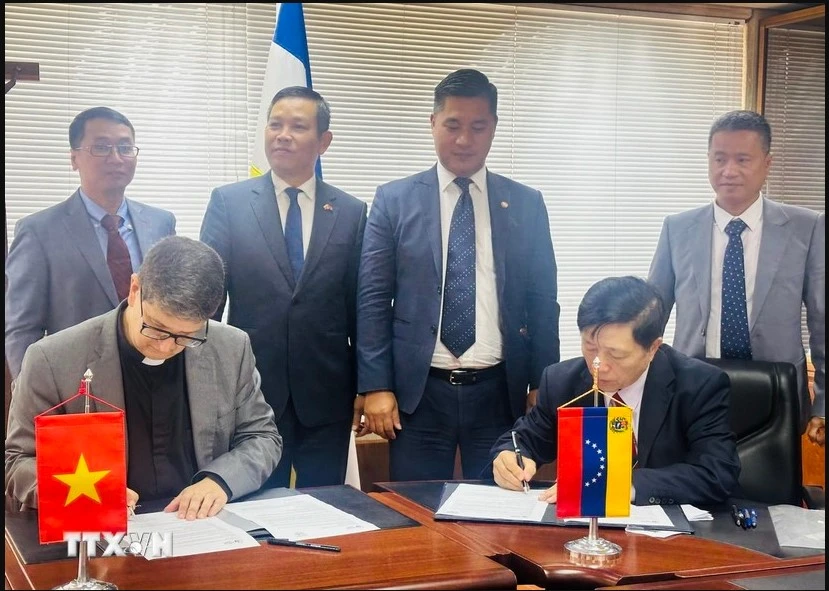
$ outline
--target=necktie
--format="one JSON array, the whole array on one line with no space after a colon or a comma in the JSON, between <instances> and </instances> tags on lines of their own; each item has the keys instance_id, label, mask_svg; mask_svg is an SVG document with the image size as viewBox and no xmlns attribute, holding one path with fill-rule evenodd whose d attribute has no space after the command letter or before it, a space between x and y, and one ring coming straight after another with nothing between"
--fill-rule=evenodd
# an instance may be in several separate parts
<instances>
[{"instance_id":1,"label":"necktie","mask_svg":"<svg viewBox=\"0 0 829 591\"><path fill-rule=\"evenodd\" d=\"M107 214L102 218L101 223L107 232L107 262L119 300L125 299L128 295L131 276L133 272L128 247L119 232L119 228L123 222L123 218L117 215Z\"/></svg>"},{"instance_id":2,"label":"necktie","mask_svg":"<svg viewBox=\"0 0 829 591\"><path fill-rule=\"evenodd\" d=\"M476 268L475 225L473 205L469 191L470 179L459 177L453 181L461 188L461 194L453 213L449 232L441 334L441 340L455 357L460 357L475 341L475 309L476 297L475 278Z\"/></svg>"},{"instance_id":3,"label":"necktie","mask_svg":"<svg viewBox=\"0 0 829 591\"><path fill-rule=\"evenodd\" d=\"M292 268L295 281L299 279L304 263L301 211L298 202L299 188L289 187L284 190L290 199L290 203L287 214L284 233L289 260Z\"/></svg>"},{"instance_id":4,"label":"necktie","mask_svg":"<svg viewBox=\"0 0 829 591\"><path fill-rule=\"evenodd\" d=\"M729 238L724 257L722 283L721 338L721 358L748 359L752 359L747 313L743 246L740 236L747 226L743 221L737 218L727 224L725 231Z\"/></svg>"},{"instance_id":5,"label":"necktie","mask_svg":"<svg viewBox=\"0 0 829 591\"><path fill-rule=\"evenodd\" d=\"M632 462L635 464L637 461L637 456L638 454L635 429L632 434ZM627 406L624 402L620 395L618 391L613 394L612 399L612 406L620 407ZM631 421L633 421L632 413L631 415ZM631 425L632 430L634 425Z\"/></svg>"}]
</instances>

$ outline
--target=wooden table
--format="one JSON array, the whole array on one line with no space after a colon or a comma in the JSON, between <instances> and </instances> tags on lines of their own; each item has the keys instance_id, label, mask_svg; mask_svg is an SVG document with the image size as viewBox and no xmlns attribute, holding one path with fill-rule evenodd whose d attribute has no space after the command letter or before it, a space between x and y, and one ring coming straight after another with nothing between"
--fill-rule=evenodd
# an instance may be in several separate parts
<instances>
[{"instance_id":1,"label":"wooden table","mask_svg":"<svg viewBox=\"0 0 829 591\"><path fill-rule=\"evenodd\" d=\"M800 565L825 565L825 554L793 559L780 559L765 553L693 535L678 535L664 540L630 533L620 529L600 528L598 535L624 548L621 557L613 564L600 566L581 566L572 562L564 545L568 541L588 535L586 528L569 528L535 525L434 521L433 510L391 489L400 485L379 485L384 492L370 494L377 500L446 536L502 563L515 572L519 584L531 584L546 587L591 588L676 579L683 572L713 574L749 572L783 564L788 560L798 560Z\"/></svg>"},{"instance_id":2,"label":"wooden table","mask_svg":"<svg viewBox=\"0 0 829 591\"><path fill-rule=\"evenodd\" d=\"M678 580L598 588L607 590L646 589L684 589L735 590L748 588L740 584L753 579L754 588L770 587L792 589L825 589L825 564L809 564L809 559L794 558L785 560L783 564L772 564L762 568L745 572L731 572L726 574L678 573Z\"/></svg>"},{"instance_id":3,"label":"wooden table","mask_svg":"<svg viewBox=\"0 0 829 591\"><path fill-rule=\"evenodd\" d=\"M268 545L257 547L202 555L146 561L139 557L104 557L90 559L89 576L116 584L121 589L365 589L369 588L404 589L515 589L515 575L504 566L424 526L397 528L314 540L339 545L343 551L335 553ZM5 544L6 584L10 589L48 589L74 579L77 574L77 560L66 559L26 565L7 526Z\"/></svg>"}]
</instances>

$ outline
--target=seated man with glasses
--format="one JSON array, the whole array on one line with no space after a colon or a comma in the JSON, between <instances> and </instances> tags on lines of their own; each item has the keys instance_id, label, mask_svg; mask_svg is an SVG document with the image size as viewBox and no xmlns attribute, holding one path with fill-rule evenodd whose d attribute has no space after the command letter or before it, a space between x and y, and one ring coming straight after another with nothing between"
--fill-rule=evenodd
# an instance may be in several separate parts
<instances>
[{"instance_id":1,"label":"seated man with glasses","mask_svg":"<svg viewBox=\"0 0 829 591\"><path fill-rule=\"evenodd\" d=\"M210 246L184 237L166 237L150 250L139 272L131 277L128 296L117 309L35 342L25 355L11 405L5 451L6 495L25 507L37 508L34 417L74 395L87 368L93 372L92 394L125 411L127 432L127 503L134 506L138 499L173 499L165 508L189 519L214 515L230 500L259 489L280 460L282 445L271 407L264 401L248 335L239 329L209 320L223 298L224 276L221 258ZM83 412L83 400L79 399L59 408L56 412Z\"/></svg>"},{"instance_id":2,"label":"seated man with glasses","mask_svg":"<svg viewBox=\"0 0 829 591\"><path fill-rule=\"evenodd\" d=\"M46 334L52 334L113 309L128 295L131 274L137 271L150 248L163 237L175 234L175 217L170 212L126 198L125 193L136 172L139 149L135 144L135 131L131 123L123 114L106 107L94 107L80 112L69 126L69 160L72 170L78 173L80 186L69 198L25 217L16 224L6 263L7 291L5 309L5 352L12 378L17 378L26 348Z\"/></svg>"}]
</instances>

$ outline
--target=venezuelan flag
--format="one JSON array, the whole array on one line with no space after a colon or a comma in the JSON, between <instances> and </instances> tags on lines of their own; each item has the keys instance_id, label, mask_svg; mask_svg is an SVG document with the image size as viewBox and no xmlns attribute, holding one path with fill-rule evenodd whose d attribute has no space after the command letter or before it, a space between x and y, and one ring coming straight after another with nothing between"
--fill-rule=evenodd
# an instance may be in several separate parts
<instances>
[{"instance_id":1,"label":"venezuelan flag","mask_svg":"<svg viewBox=\"0 0 829 591\"><path fill-rule=\"evenodd\" d=\"M620 517L629 516L632 472L632 451L633 433L632 410L627 407L566 407L558 409L557 517Z\"/></svg>"}]
</instances>

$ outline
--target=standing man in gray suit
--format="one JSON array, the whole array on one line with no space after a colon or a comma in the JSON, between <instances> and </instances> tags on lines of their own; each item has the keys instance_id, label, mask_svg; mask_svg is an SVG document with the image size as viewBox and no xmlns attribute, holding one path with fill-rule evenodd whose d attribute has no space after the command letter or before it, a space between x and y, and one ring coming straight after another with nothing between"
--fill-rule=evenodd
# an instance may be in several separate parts
<instances>
[{"instance_id":1,"label":"standing man in gray suit","mask_svg":"<svg viewBox=\"0 0 829 591\"><path fill-rule=\"evenodd\" d=\"M497 121L497 89L482 72L464 68L448 75L435 87L431 126L438 162L432 169L378 187L368 221L360 271L358 321L359 396L353 424L358 429L360 409L367 419L360 433L370 430L390 441L390 473L393 480L451 479L459 447L464 478L476 478L488 464L491 445L533 404L543 369L560 360L556 267L546 207L539 191L487 170L485 162L494 138Z\"/></svg>"},{"instance_id":2,"label":"standing man in gray suit","mask_svg":"<svg viewBox=\"0 0 829 591\"><path fill-rule=\"evenodd\" d=\"M801 424L813 440L821 442L825 421L825 214L767 199L761 193L772 162L770 125L761 115L748 111L734 111L721 116L710 129L708 145L709 178L716 195L713 204L666 217L648 278L662 293L666 307L666 322L674 303L677 308L674 348L693 357L736 358L791 362L798 370ZM805 353L801 333L801 304L806 306L811 358L815 368L814 405L810 401L807 386Z\"/></svg>"},{"instance_id":3,"label":"standing man in gray suit","mask_svg":"<svg viewBox=\"0 0 829 591\"><path fill-rule=\"evenodd\" d=\"M223 299L223 263L215 251L200 242L182 237L169 237L160 241L147 255L140 271L132 275L127 298L114 310L33 343L25 355L11 407L5 450L6 493L24 507L37 508L34 418L75 395L80 380L87 368L93 372L92 393L125 412L127 443L127 500L133 506L138 499L172 499L164 509L189 519L216 515L226 502L259 489L280 459L281 443L272 412L259 389L260 381L247 335L238 329L208 320ZM80 398L61 407L56 412L83 413L84 400Z\"/></svg>"},{"instance_id":4,"label":"standing man in gray suit","mask_svg":"<svg viewBox=\"0 0 829 591\"><path fill-rule=\"evenodd\" d=\"M356 372L354 359L357 273L367 210L367 204L315 177L315 165L332 141L329 104L316 91L303 87L289 87L279 91L272 100L264 134L265 150L272 170L268 174L214 189L201 227L201 240L215 248L224 260L229 308L228 322L246 331L250 336L266 401L273 407L284 443L282 460L266 486L288 487L292 466L296 473L296 487L307 487L343 484L346 470L352 410L356 393ZM223 304L214 317L222 317Z\"/></svg>"},{"instance_id":5,"label":"standing man in gray suit","mask_svg":"<svg viewBox=\"0 0 829 591\"><path fill-rule=\"evenodd\" d=\"M18 376L26 348L46 334L51 334L113 309L126 297L132 272L138 270L144 254L161 238L175 234L175 219L172 213L125 198L125 190L134 177L139 149L135 144L135 131L129 120L121 113L105 107L95 107L77 114L69 128L71 169L79 171L80 188L67 200L21 219L16 225L14 238L6 260L5 351L12 377Z\"/></svg>"}]
</instances>

